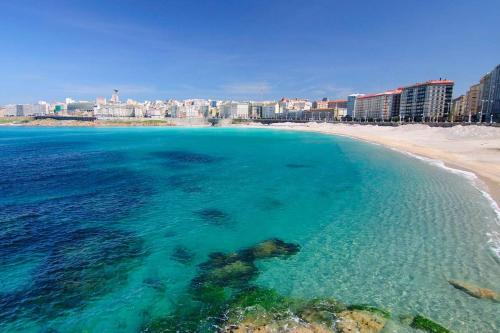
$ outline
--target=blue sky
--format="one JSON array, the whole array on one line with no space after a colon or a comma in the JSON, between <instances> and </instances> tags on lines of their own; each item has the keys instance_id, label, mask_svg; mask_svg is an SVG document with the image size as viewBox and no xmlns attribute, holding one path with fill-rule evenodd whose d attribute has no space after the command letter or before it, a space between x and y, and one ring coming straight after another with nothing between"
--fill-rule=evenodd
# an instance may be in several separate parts
<instances>
[{"instance_id":1,"label":"blue sky","mask_svg":"<svg viewBox=\"0 0 500 333\"><path fill-rule=\"evenodd\" d=\"M68 96L77 99L93 99L97 96L109 96L113 88L120 89L122 98L147 99L190 98L253 99L277 99L283 96L315 99L323 97L342 98L353 92L376 92L430 79L446 78L456 80L455 95L462 93L485 73L500 62L500 0L464 1L460 0L336 1L293 0L161 1L70 1L0 1L0 42L0 104L61 100Z\"/></svg>"}]
</instances>

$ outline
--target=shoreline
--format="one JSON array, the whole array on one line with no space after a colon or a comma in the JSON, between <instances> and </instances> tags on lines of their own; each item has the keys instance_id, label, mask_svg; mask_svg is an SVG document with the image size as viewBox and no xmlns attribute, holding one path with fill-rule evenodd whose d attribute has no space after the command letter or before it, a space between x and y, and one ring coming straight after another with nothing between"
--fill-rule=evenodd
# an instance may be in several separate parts
<instances>
[{"instance_id":1,"label":"shoreline","mask_svg":"<svg viewBox=\"0 0 500 333\"><path fill-rule=\"evenodd\" d=\"M326 124L319 123L308 123L302 124L286 123L265 126L256 124L242 125L232 125L224 127L269 128L283 130L313 132L322 134L342 136L362 141L368 143L381 145L388 149L394 150L399 152L422 160L427 159L427 162L437 164L442 163L442 167L446 168L449 172L459 173L469 179L487 199L491 201L492 208L496 211L498 224L500 220L500 129L497 129L498 140L495 139L494 143L497 147L496 159L492 161L482 161L481 165L477 160L465 161L461 155L440 149L436 147L424 147L402 140L399 136L395 137L384 136L384 133L368 133L371 132L392 132L396 131L403 132L401 129L411 129L411 126L426 127L424 130L432 128L425 125L406 125L400 129L389 127L384 128L374 125ZM445 131L450 130L450 128L435 128L435 131ZM491 172L487 167L492 167ZM466 157L470 158L470 154Z\"/></svg>"}]
</instances>

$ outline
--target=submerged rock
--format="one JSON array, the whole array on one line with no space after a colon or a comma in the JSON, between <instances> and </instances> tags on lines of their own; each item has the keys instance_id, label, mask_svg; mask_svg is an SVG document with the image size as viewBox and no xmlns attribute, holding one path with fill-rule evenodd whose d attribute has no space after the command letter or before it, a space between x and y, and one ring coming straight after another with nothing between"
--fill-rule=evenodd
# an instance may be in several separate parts
<instances>
[{"instance_id":1,"label":"submerged rock","mask_svg":"<svg viewBox=\"0 0 500 333\"><path fill-rule=\"evenodd\" d=\"M458 289L476 298L488 299L492 300L496 302L500 302L500 295L496 292L490 289L484 288L479 287L471 283L463 281L453 280L448 280L449 284Z\"/></svg>"},{"instance_id":2,"label":"submerged rock","mask_svg":"<svg viewBox=\"0 0 500 333\"><path fill-rule=\"evenodd\" d=\"M432 333L450 333L452 332L439 324L431 320L420 315L416 315L410 325L411 327Z\"/></svg>"},{"instance_id":3,"label":"submerged rock","mask_svg":"<svg viewBox=\"0 0 500 333\"><path fill-rule=\"evenodd\" d=\"M271 239L258 244L256 246L240 250L240 251L226 254L221 252L215 252L210 254L207 261L199 265L200 269L200 273L192 281L191 285L194 293L199 289L209 286L229 287L231 288L244 289L250 287L249 282L259 274L258 270L255 264L255 260L274 257L287 256L297 253L300 248L297 244L287 243L278 239Z\"/></svg>"},{"instance_id":4,"label":"submerged rock","mask_svg":"<svg viewBox=\"0 0 500 333\"><path fill-rule=\"evenodd\" d=\"M352 304L354 305L349 305L348 308L350 310L360 310L369 312L377 314L385 318L390 318L391 316L390 312L386 310L373 306L365 304Z\"/></svg>"},{"instance_id":5,"label":"submerged rock","mask_svg":"<svg viewBox=\"0 0 500 333\"><path fill-rule=\"evenodd\" d=\"M148 278L143 280L143 284L148 287L152 288L160 292L164 292L166 289L165 285L160 279Z\"/></svg>"},{"instance_id":6,"label":"submerged rock","mask_svg":"<svg viewBox=\"0 0 500 333\"><path fill-rule=\"evenodd\" d=\"M298 169L303 168L309 168L312 166L305 164L293 163L289 163L284 166L287 166L285 167Z\"/></svg>"},{"instance_id":7,"label":"submerged rock","mask_svg":"<svg viewBox=\"0 0 500 333\"><path fill-rule=\"evenodd\" d=\"M179 245L175 247L173 252L171 256L172 259L178 262L185 264L192 262L195 256L193 252L186 247L181 245Z\"/></svg>"},{"instance_id":8,"label":"submerged rock","mask_svg":"<svg viewBox=\"0 0 500 333\"><path fill-rule=\"evenodd\" d=\"M287 243L277 238L264 241L251 248L251 251L255 259L262 259L280 256L287 256L295 254L300 251L300 246L296 244L291 243Z\"/></svg>"},{"instance_id":9,"label":"submerged rock","mask_svg":"<svg viewBox=\"0 0 500 333\"><path fill-rule=\"evenodd\" d=\"M230 215L225 212L221 210L214 208L209 208L205 209L199 210L195 212L198 216L208 223L213 225L217 225L219 226L228 224L231 220Z\"/></svg>"},{"instance_id":10,"label":"submerged rock","mask_svg":"<svg viewBox=\"0 0 500 333\"><path fill-rule=\"evenodd\" d=\"M209 279L217 284L222 285L226 285L231 286L235 281L240 282L246 281L250 279L257 273L257 269L253 263L246 262L238 260L213 270L207 275Z\"/></svg>"},{"instance_id":11,"label":"submerged rock","mask_svg":"<svg viewBox=\"0 0 500 333\"><path fill-rule=\"evenodd\" d=\"M388 319L375 313L361 310L347 310L338 314L339 320L337 324L337 329L339 333L377 333L382 331Z\"/></svg>"}]
</instances>

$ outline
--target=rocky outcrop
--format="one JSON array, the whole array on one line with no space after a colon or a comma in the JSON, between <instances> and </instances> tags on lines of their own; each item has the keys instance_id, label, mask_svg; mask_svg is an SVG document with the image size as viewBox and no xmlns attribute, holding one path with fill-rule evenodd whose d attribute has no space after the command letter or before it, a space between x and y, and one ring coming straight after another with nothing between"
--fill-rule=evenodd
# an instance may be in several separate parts
<instances>
[{"instance_id":1,"label":"rocky outcrop","mask_svg":"<svg viewBox=\"0 0 500 333\"><path fill-rule=\"evenodd\" d=\"M473 297L483 299L488 299L492 300L496 302L500 302L500 295L496 292L490 289L480 287L468 282L456 280L448 280L449 284Z\"/></svg>"},{"instance_id":2,"label":"rocky outcrop","mask_svg":"<svg viewBox=\"0 0 500 333\"><path fill-rule=\"evenodd\" d=\"M260 326L256 326L252 323L241 323L238 325L232 325L225 328L224 333L247 333L251 332L268 333L274 333L278 332L283 333L333 333L333 331L321 325L317 324L311 324L307 323L297 322L293 320L284 320Z\"/></svg>"},{"instance_id":3,"label":"rocky outcrop","mask_svg":"<svg viewBox=\"0 0 500 333\"><path fill-rule=\"evenodd\" d=\"M337 324L337 331L340 333L378 333L382 331L385 326L387 319L375 313L366 311L358 310L347 310L338 314L339 320Z\"/></svg>"}]
</instances>

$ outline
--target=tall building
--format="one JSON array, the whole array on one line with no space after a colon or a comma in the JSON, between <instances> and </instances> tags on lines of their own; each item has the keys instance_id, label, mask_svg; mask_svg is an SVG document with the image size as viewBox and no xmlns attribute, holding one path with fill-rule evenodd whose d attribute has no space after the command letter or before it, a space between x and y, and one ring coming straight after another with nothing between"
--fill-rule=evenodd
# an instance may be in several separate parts
<instances>
[{"instance_id":1,"label":"tall building","mask_svg":"<svg viewBox=\"0 0 500 333\"><path fill-rule=\"evenodd\" d=\"M347 111L347 116L355 118L355 111L356 101L358 97L364 96L364 94L352 94L350 95L349 95L347 100L347 104L346 106L347 108L346 113Z\"/></svg>"},{"instance_id":2,"label":"tall building","mask_svg":"<svg viewBox=\"0 0 500 333\"><path fill-rule=\"evenodd\" d=\"M119 103L119 92L116 88L115 90L114 88L112 96L110 100L110 102L115 103Z\"/></svg>"},{"instance_id":3,"label":"tall building","mask_svg":"<svg viewBox=\"0 0 500 333\"><path fill-rule=\"evenodd\" d=\"M449 120L453 122L458 121L463 121L467 120L466 105L467 100L466 95L462 95L452 100L452 106L450 115Z\"/></svg>"},{"instance_id":4,"label":"tall building","mask_svg":"<svg viewBox=\"0 0 500 333\"><path fill-rule=\"evenodd\" d=\"M476 119L476 115L478 114L480 106L480 97L482 89L482 84L477 84L472 86L471 86L469 90L467 91L465 99L465 108L464 113L465 117L469 120L472 119Z\"/></svg>"},{"instance_id":5,"label":"tall building","mask_svg":"<svg viewBox=\"0 0 500 333\"><path fill-rule=\"evenodd\" d=\"M492 122L500 122L500 65L497 65L493 70L484 76L481 80L482 89L481 93L480 102L479 112L482 117L481 121Z\"/></svg>"},{"instance_id":6,"label":"tall building","mask_svg":"<svg viewBox=\"0 0 500 333\"><path fill-rule=\"evenodd\" d=\"M402 89L393 90L381 93L358 96L356 98L354 113L356 119L363 120L382 120L387 121L398 116L400 105L400 101Z\"/></svg>"},{"instance_id":7,"label":"tall building","mask_svg":"<svg viewBox=\"0 0 500 333\"><path fill-rule=\"evenodd\" d=\"M442 121L447 118L451 109L451 102L454 82L450 80L442 80L440 79L412 85L404 88L401 95L400 116L401 120L424 121Z\"/></svg>"}]
</instances>

